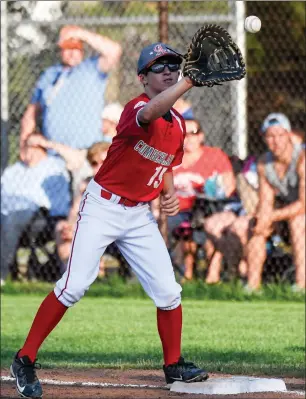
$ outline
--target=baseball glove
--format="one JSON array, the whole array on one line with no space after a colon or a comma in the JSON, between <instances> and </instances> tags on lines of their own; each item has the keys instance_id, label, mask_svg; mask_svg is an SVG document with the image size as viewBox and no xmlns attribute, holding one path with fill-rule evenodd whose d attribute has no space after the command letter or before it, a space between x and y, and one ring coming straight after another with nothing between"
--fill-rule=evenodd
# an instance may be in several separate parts
<instances>
[{"instance_id":1,"label":"baseball glove","mask_svg":"<svg viewBox=\"0 0 306 399\"><path fill-rule=\"evenodd\" d=\"M246 75L245 63L238 47L234 42L228 32L218 25L209 25L200 28L193 37L187 53L184 57L186 60L183 70L183 75L189 77L195 86L206 86L211 87L222 82L233 80L240 80Z\"/></svg>"}]
</instances>

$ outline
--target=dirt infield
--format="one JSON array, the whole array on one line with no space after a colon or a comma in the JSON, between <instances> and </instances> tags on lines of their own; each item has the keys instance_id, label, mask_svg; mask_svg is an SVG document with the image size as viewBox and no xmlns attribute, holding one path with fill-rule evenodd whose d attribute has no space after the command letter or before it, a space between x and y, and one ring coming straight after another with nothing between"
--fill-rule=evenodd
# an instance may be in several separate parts
<instances>
[{"instance_id":1,"label":"dirt infield","mask_svg":"<svg viewBox=\"0 0 306 399\"><path fill-rule=\"evenodd\" d=\"M284 379L288 390L293 392L287 394L281 393L259 393L232 395L214 395L184 394L174 393L162 388L165 384L162 371L142 370L124 370L96 369L76 370L70 371L66 369L57 369L55 370L42 370L38 371L40 379L44 379L69 382L84 382L117 384L132 385L148 385L157 387L143 388L139 387L135 388L127 387L107 387L75 386L43 385L44 392L43 399L69 399L75 398L90 399L94 398L113 399L164 399L162 398L177 399L181 398L190 399L198 399L201 397L206 397L210 399L278 399L288 398L293 399L300 399L304 396L294 391L305 391L305 382L303 379L289 378ZM13 382L5 382L1 381L1 399L19 398ZM9 376L9 370L1 370L1 377ZM216 375L212 374L211 377L225 377L230 375Z\"/></svg>"}]
</instances>

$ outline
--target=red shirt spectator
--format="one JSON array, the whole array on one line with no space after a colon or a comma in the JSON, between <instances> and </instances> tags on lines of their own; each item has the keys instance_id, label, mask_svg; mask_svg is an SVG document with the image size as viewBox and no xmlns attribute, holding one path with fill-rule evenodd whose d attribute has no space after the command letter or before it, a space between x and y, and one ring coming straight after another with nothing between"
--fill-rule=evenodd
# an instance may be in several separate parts
<instances>
[{"instance_id":1,"label":"red shirt spectator","mask_svg":"<svg viewBox=\"0 0 306 399\"><path fill-rule=\"evenodd\" d=\"M215 174L222 176L223 188L226 196L230 196L235 190L235 179L231 163L227 155L219 148L206 146L202 144L204 138L204 134L201 130L199 123L194 120L186 121L186 137L184 145L185 149L185 153L183 159L182 164L173 170L174 174L174 182L176 190L180 203L180 211L191 210L197 192L203 192L203 187L207 179Z\"/></svg>"}]
</instances>

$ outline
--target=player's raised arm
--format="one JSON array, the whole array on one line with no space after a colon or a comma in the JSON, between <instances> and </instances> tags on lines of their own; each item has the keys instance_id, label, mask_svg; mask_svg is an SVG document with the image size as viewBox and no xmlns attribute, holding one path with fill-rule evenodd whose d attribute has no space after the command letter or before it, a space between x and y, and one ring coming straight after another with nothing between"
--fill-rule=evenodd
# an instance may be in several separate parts
<instances>
[{"instance_id":1,"label":"player's raised arm","mask_svg":"<svg viewBox=\"0 0 306 399\"><path fill-rule=\"evenodd\" d=\"M180 72L180 68L183 58L181 55L164 43L155 43L144 48L142 51L138 61L137 70L140 82L143 84L145 92L151 100L139 111L137 119L139 123L147 124L164 115L168 112L180 96L193 87L191 79L185 77L178 82Z\"/></svg>"},{"instance_id":2,"label":"player's raised arm","mask_svg":"<svg viewBox=\"0 0 306 399\"><path fill-rule=\"evenodd\" d=\"M241 52L226 30L216 25L209 25L199 29L193 37L185 56L181 55L164 43L156 43L144 48L140 56L138 64L138 73L140 80L144 86L146 93L151 100L143 108L138 115L138 122L145 124L150 122L166 114L177 100L185 93L194 86L205 86L212 87L213 85L232 80L240 80L246 75L245 64ZM178 83L180 65L185 57L186 61L183 70L182 78Z\"/></svg>"},{"instance_id":3,"label":"player's raised arm","mask_svg":"<svg viewBox=\"0 0 306 399\"><path fill-rule=\"evenodd\" d=\"M143 107L138 114L138 121L141 123L149 123L154 120L162 116L168 112L176 101L186 92L193 87L192 81L187 77L183 77L179 82L160 93L149 101L146 106ZM144 76L142 81L146 81L146 77Z\"/></svg>"}]
</instances>

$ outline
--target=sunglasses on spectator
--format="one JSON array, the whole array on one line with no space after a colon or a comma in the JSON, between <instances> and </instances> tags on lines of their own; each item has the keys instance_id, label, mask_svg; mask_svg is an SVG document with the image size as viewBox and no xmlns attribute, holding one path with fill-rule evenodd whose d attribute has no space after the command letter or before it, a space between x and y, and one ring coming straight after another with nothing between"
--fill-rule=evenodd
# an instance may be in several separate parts
<instances>
[{"instance_id":1,"label":"sunglasses on spectator","mask_svg":"<svg viewBox=\"0 0 306 399\"><path fill-rule=\"evenodd\" d=\"M164 72L165 68L168 67L168 69L172 72L178 71L180 68L180 64L175 64L165 63L167 64L160 63L156 63L147 69L150 71L157 74Z\"/></svg>"}]
</instances>

